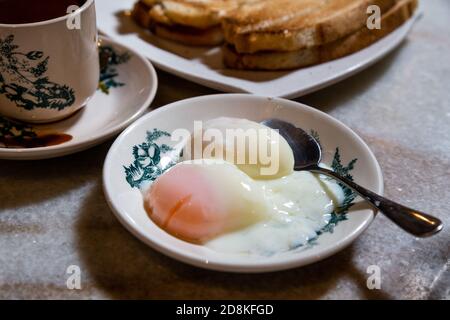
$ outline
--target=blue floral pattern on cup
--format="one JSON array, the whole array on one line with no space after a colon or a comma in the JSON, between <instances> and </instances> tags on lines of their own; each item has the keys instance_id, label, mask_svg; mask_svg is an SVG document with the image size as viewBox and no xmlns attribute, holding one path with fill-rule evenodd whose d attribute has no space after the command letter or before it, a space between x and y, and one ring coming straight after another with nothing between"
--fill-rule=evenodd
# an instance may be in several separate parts
<instances>
[{"instance_id":1,"label":"blue floral pattern on cup","mask_svg":"<svg viewBox=\"0 0 450 320\"><path fill-rule=\"evenodd\" d=\"M43 51L37 51L21 52L19 46L14 43L14 35L9 35L4 39L0 39L0 93L19 107L29 110L36 108L45 108L61 110L72 105L75 100L75 93L73 89L66 85L58 84L49 80L46 74L50 57L44 55ZM8 74L9 81L5 80Z\"/></svg>"}]
</instances>

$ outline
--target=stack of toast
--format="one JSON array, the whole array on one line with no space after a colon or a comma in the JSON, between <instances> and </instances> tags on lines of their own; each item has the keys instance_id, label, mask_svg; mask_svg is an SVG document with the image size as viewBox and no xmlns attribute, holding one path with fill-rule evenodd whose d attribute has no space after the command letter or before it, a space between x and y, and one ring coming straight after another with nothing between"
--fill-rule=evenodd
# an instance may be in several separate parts
<instances>
[{"instance_id":1,"label":"stack of toast","mask_svg":"<svg viewBox=\"0 0 450 320\"><path fill-rule=\"evenodd\" d=\"M154 31L156 35L189 45L218 45L223 43L223 53L225 65L230 68L243 69L278 70L298 68L329 61L363 49L393 31L411 17L417 6L417 0L141 0L135 5L133 16L140 26ZM367 27L369 6L377 6L381 14L380 29L372 29Z\"/></svg>"}]
</instances>

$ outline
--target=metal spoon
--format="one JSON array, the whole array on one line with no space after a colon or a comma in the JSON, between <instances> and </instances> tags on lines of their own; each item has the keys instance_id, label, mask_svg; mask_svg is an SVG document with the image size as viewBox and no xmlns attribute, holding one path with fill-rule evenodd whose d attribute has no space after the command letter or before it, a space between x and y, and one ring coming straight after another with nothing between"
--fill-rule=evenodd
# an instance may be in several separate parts
<instances>
[{"instance_id":1,"label":"metal spoon","mask_svg":"<svg viewBox=\"0 0 450 320\"><path fill-rule=\"evenodd\" d=\"M438 233L442 228L442 222L437 218L419 211L409 208L387 199L337 174L334 171L319 167L321 159L321 148L318 142L311 135L289 123L278 119L267 119L261 123L273 129L278 129L280 134L284 137L292 149L294 154L295 162L294 170L299 171L304 170L329 176L337 180L346 185L366 200L395 223L406 231L418 237L426 237Z\"/></svg>"}]
</instances>

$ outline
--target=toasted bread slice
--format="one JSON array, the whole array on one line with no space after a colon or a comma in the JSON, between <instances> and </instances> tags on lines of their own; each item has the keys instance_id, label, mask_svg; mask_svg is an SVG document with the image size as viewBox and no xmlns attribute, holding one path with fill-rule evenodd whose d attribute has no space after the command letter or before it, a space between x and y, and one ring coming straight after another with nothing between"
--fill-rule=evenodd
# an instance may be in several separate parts
<instances>
[{"instance_id":1,"label":"toasted bread slice","mask_svg":"<svg viewBox=\"0 0 450 320\"><path fill-rule=\"evenodd\" d=\"M225 12L234 8L240 0L140 0L139 2L142 6L147 8L149 18L156 22L163 24L170 25L174 24L179 25L202 29L206 29L221 23L221 17Z\"/></svg>"},{"instance_id":2,"label":"toasted bread slice","mask_svg":"<svg viewBox=\"0 0 450 320\"><path fill-rule=\"evenodd\" d=\"M266 0L241 5L238 9L229 11L223 21L223 27L226 41L234 46L235 50L240 53L251 53L270 50L279 51L299 50L303 48L316 46L331 42L348 35L363 27L367 19L367 9L370 4L379 6L383 14L395 5L398 0Z\"/></svg>"},{"instance_id":3,"label":"toasted bread slice","mask_svg":"<svg viewBox=\"0 0 450 320\"><path fill-rule=\"evenodd\" d=\"M335 59L353 53L366 47L390 33L411 17L417 6L417 0L397 0L395 5L382 16L381 23L381 29L375 29L371 30L364 26L357 31L345 37L323 45L301 49L296 51L264 52L260 52L252 54L245 54L239 53L230 45L225 45L223 52L225 65L231 68L242 69L277 70L298 68L320 63Z\"/></svg>"},{"instance_id":4,"label":"toasted bread slice","mask_svg":"<svg viewBox=\"0 0 450 320\"><path fill-rule=\"evenodd\" d=\"M142 27L153 31L158 36L181 43L191 45L211 46L223 43L223 33L220 24L220 16L228 9L235 5L237 0L165 0L161 1L153 0L141 0L135 4L132 12L132 16L137 23Z\"/></svg>"}]
</instances>

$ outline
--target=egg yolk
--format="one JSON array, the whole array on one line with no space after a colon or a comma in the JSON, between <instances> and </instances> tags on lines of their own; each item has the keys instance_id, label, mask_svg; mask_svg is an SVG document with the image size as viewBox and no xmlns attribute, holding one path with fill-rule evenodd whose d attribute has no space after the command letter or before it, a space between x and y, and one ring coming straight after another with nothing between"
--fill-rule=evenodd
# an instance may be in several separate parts
<instances>
[{"instance_id":1,"label":"egg yolk","mask_svg":"<svg viewBox=\"0 0 450 320\"><path fill-rule=\"evenodd\" d=\"M145 195L145 208L152 220L163 229L169 233L181 239L196 243L202 243L224 233L245 227L263 219L267 211L261 198L261 194L253 184L252 180L232 164L222 161L209 160L208 164L196 164L188 162L179 163L157 179Z\"/></svg>"}]
</instances>

